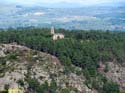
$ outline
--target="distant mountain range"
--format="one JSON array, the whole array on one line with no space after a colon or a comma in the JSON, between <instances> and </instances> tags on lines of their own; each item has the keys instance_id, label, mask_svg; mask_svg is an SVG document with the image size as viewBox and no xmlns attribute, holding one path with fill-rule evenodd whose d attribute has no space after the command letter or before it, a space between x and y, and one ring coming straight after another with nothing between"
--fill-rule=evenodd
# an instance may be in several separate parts
<instances>
[{"instance_id":1,"label":"distant mountain range","mask_svg":"<svg viewBox=\"0 0 125 93\"><path fill-rule=\"evenodd\" d=\"M67 3L63 2L64 3L56 4L50 4L52 5L47 4L43 4L43 6L41 5L32 7L32 6L13 5L7 4L0 4L0 28L4 28L14 27L12 28L23 27L31 26L40 27L49 27L54 26L58 28L73 29L91 29L100 30L98 29L105 30L117 30L124 31L125 29L125 8L124 3L120 2L116 4L115 2L112 4L102 4L90 6L84 6L79 4L75 4L76 7L74 9L74 4Z\"/></svg>"}]
</instances>

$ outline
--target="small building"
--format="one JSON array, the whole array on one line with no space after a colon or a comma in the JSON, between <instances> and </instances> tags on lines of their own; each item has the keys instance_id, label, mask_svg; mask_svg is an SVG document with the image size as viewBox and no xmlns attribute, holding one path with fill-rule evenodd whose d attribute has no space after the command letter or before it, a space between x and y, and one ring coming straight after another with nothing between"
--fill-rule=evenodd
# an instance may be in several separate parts
<instances>
[{"instance_id":1,"label":"small building","mask_svg":"<svg viewBox=\"0 0 125 93\"><path fill-rule=\"evenodd\" d=\"M53 26L51 29L51 34L53 35L52 39L55 40L61 39L65 38L64 34L60 33L55 33L54 28Z\"/></svg>"}]
</instances>

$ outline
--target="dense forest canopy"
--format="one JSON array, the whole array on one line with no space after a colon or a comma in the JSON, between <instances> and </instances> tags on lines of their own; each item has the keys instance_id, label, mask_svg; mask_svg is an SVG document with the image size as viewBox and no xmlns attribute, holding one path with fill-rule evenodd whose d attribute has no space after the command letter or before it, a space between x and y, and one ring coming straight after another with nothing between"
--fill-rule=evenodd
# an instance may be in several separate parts
<instances>
[{"instance_id":1,"label":"dense forest canopy","mask_svg":"<svg viewBox=\"0 0 125 93\"><path fill-rule=\"evenodd\" d=\"M125 32L120 32L100 31L92 31L94 30L89 31L75 30L70 31L62 29L56 29L56 32L60 32L65 34L65 38L63 39L58 40L54 41L52 40L52 36L50 33L50 29L46 28L41 29L37 28L22 28L18 29L8 29L8 31L1 31L0 34L0 43L10 43L17 42L17 44L24 45L30 48L48 53L54 55L59 58L61 62L65 67L66 72L68 75L68 73L73 71L72 64L76 66L81 67L86 78L87 78L86 83L86 85L90 88L98 89L99 93L119 93L119 86L113 82L112 81L108 81L105 76L104 76L99 73L98 72L98 64L100 61L105 63L106 62L116 60L117 63L120 64L124 64L125 60ZM112 87L112 88L109 87L113 86ZM114 90L111 89L113 88Z\"/></svg>"}]
</instances>

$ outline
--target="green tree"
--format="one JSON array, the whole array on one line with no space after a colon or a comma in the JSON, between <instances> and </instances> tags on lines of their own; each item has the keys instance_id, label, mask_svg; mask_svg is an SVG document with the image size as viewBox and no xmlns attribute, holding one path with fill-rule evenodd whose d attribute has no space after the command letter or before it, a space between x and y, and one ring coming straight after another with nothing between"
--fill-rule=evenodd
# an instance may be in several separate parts
<instances>
[{"instance_id":1,"label":"green tree","mask_svg":"<svg viewBox=\"0 0 125 93\"><path fill-rule=\"evenodd\" d=\"M106 82L108 83L104 84L103 89L104 93L119 93L120 91L119 92L119 88L118 84L117 84L113 82Z\"/></svg>"}]
</instances>

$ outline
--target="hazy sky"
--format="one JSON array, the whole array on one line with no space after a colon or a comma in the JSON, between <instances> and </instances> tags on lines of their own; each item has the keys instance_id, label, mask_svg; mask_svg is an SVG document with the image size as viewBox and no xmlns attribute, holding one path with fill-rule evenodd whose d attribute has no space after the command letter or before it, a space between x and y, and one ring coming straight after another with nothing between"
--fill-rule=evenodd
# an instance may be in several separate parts
<instances>
[{"instance_id":1,"label":"hazy sky","mask_svg":"<svg viewBox=\"0 0 125 93\"><path fill-rule=\"evenodd\" d=\"M13 3L22 4L26 4L33 5L31 4L35 5L45 3L58 3L63 2L70 3L74 3L86 5L90 5L102 3L107 3L118 2L122 2L120 1L125 2L125 0L1 0L0 2L7 3Z\"/></svg>"}]
</instances>

